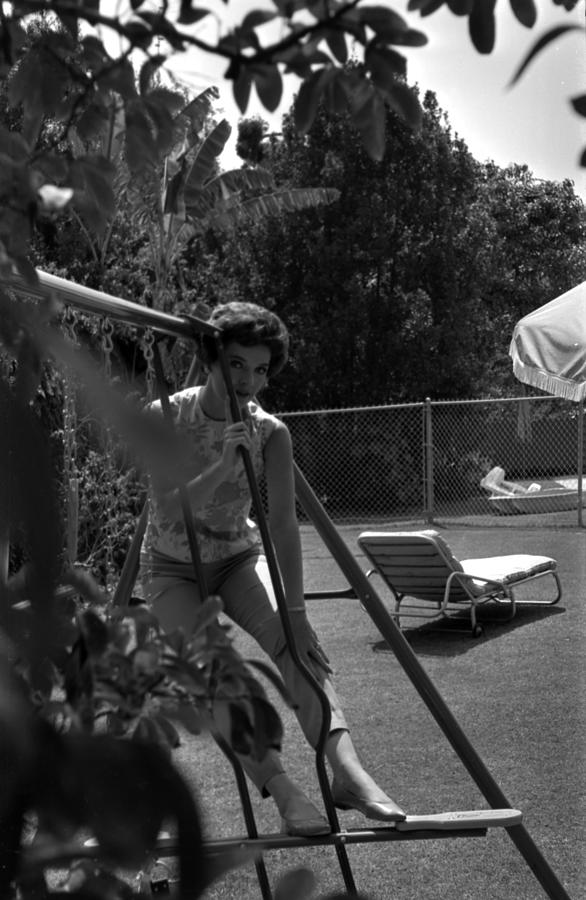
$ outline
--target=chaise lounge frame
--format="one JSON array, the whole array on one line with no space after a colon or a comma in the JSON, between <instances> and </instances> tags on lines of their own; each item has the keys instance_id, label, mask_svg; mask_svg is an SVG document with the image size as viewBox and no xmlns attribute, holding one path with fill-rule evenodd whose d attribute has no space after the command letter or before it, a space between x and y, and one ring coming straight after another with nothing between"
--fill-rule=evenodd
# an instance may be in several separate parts
<instances>
[{"instance_id":1,"label":"chaise lounge frame","mask_svg":"<svg viewBox=\"0 0 586 900\"><path fill-rule=\"evenodd\" d=\"M367 572L367 577L379 574L394 596L394 609L391 614L399 626L403 599L409 597L415 601L403 615L418 618L444 618L454 611L469 607L472 635L481 636L483 629L477 618L477 611L480 606L491 601L508 606L508 619L513 617L518 606L552 606L560 600L562 592L556 561L550 557L527 554L516 554L485 558L458 560L442 536L435 529L411 532L362 532L358 538L358 544L372 566ZM551 599L518 599L514 593L520 585L549 576L555 581L556 593Z\"/></svg>"}]
</instances>

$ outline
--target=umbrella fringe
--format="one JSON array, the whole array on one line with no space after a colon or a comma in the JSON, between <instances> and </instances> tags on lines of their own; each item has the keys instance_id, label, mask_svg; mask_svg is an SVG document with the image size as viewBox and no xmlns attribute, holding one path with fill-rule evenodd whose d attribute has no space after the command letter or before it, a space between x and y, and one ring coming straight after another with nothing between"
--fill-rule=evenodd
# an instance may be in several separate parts
<instances>
[{"instance_id":1,"label":"umbrella fringe","mask_svg":"<svg viewBox=\"0 0 586 900\"><path fill-rule=\"evenodd\" d=\"M513 359L513 370L515 377L527 384L559 397L581 403L586 397L586 382L578 384L560 376L555 376L541 370L537 370L527 366L518 359Z\"/></svg>"}]
</instances>

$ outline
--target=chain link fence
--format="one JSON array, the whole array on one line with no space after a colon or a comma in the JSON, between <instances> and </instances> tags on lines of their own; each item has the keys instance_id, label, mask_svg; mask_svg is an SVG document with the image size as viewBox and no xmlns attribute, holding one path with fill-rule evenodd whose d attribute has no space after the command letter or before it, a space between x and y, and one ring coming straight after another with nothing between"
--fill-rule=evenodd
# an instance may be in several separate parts
<instances>
[{"instance_id":1,"label":"chain link fence","mask_svg":"<svg viewBox=\"0 0 586 900\"><path fill-rule=\"evenodd\" d=\"M296 461L332 519L337 522L382 522L394 519L413 519L436 523L444 519L473 524L544 524L544 520L557 524L583 525L578 483L584 469L584 418L582 405L547 397L499 399L495 400L444 401L280 414L291 431ZM488 477L491 491L480 483Z\"/></svg>"}]
</instances>

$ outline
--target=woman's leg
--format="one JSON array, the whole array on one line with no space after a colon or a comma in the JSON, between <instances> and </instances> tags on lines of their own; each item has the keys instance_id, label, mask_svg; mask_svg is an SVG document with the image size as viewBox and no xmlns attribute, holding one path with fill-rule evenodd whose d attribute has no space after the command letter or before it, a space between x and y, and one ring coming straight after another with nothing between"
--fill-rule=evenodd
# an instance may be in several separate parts
<instances>
[{"instance_id":1,"label":"woman's leg","mask_svg":"<svg viewBox=\"0 0 586 900\"><path fill-rule=\"evenodd\" d=\"M237 562L235 557L233 568L227 571L219 590L226 614L238 625L253 637L278 668L295 705L295 712L301 727L310 745L315 748L319 738L323 716L321 703L314 689L295 664L288 648L266 560L263 555L248 555ZM331 719L330 730L347 729L345 718L327 669L322 666L314 656L298 647L304 662L320 685L329 702Z\"/></svg>"},{"instance_id":2,"label":"woman's leg","mask_svg":"<svg viewBox=\"0 0 586 900\"><path fill-rule=\"evenodd\" d=\"M152 578L145 586L145 599L156 616L164 632L170 633L181 627L188 636L196 622L200 599L199 590L194 582L174 577L162 576ZM267 781L284 772L279 752L270 749L262 762L258 762L247 756L238 756L245 770L255 785L262 791ZM229 743L229 735L225 736Z\"/></svg>"},{"instance_id":3,"label":"woman's leg","mask_svg":"<svg viewBox=\"0 0 586 900\"><path fill-rule=\"evenodd\" d=\"M330 831L328 822L284 771L280 753L274 749L269 749L262 761L254 760L251 756L236 754L248 776L263 796L272 796L282 817L282 826L288 833L308 836ZM198 588L195 582L176 577L163 576L142 580L145 599L165 632L172 632L180 627L189 635L196 621L200 600ZM223 738L230 744L230 735L226 733Z\"/></svg>"},{"instance_id":4,"label":"woman's leg","mask_svg":"<svg viewBox=\"0 0 586 900\"><path fill-rule=\"evenodd\" d=\"M225 576L220 590L226 613L256 640L277 666L296 706L295 712L309 744L315 748L318 740L323 716L321 704L314 690L295 664L287 646L266 560L263 556L250 557ZM405 818L403 811L378 786L363 768L353 745L339 701L328 672L313 656L305 654L304 660L322 688L330 704L331 723L325 751L334 775L333 794L336 804L342 808L356 808L369 817L384 821L397 821Z\"/></svg>"}]
</instances>

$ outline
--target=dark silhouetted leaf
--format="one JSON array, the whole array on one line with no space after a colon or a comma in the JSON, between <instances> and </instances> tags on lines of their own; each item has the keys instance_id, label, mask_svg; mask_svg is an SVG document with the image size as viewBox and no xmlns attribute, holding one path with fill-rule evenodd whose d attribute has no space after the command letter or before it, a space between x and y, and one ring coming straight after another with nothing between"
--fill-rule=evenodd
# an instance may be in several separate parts
<instances>
[{"instance_id":1,"label":"dark silhouetted leaf","mask_svg":"<svg viewBox=\"0 0 586 900\"><path fill-rule=\"evenodd\" d=\"M496 32L496 26L494 10L496 4L496 0L482 0L482 2L476 2L469 16L469 31L472 42L475 48L481 53L486 54L490 54L494 47Z\"/></svg>"},{"instance_id":2,"label":"dark silhouetted leaf","mask_svg":"<svg viewBox=\"0 0 586 900\"><path fill-rule=\"evenodd\" d=\"M451 12L458 16L469 16L478 0L447 0L447 5ZM484 0L480 1L484 3Z\"/></svg>"},{"instance_id":3,"label":"dark silhouetted leaf","mask_svg":"<svg viewBox=\"0 0 586 900\"><path fill-rule=\"evenodd\" d=\"M369 156L376 161L381 161L384 156L386 143L385 138L386 116L385 106L381 96L373 90L366 102L362 103L352 111L352 122L360 132L364 146Z\"/></svg>"},{"instance_id":4,"label":"dark silhouetted leaf","mask_svg":"<svg viewBox=\"0 0 586 900\"><path fill-rule=\"evenodd\" d=\"M518 21L526 27L531 28L534 26L537 19L537 9L534 0L510 0L511 9Z\"/></svg>"},{"instance_id":5,"label":"dark silhouetted leaf","mask_svg":"<svg viewBox=\"0 0 586 900\"><path fill-rule=\"evenodd\" d=\"M247 13L239 27L239 29L246 32L263 25L270 21L273 21L276 17L276 13L266 10L256 9Z\"/></svg>"},{"instance_id":6,"label":"dark silhouetted leaf","mask_svg":"<svg viewBox=\"0 0 586 900\"><path fill-rule=\"evenodd\" d=\"M329 80L324 91L324 101L329 111L335 114L342 114L347 110L348 102L351 91L346 71L342 69L337 69L334 77Z\"/></svg>"},{"instance_id":7,"label":"dark silhouetted leaf","mask_svg":"<svg viewBox=\"0 0 586 900\"><path fill-rule=\"evenodd\" d=\"M364 45L367 39L366 30L362 20L362 16L360 8L353 7L340 18L340 23L348 33L352 35L358 43Z\"/></svg>"},{"instance_id":8,"label":"dark silhouetted leaf","mask_svg":"<svg viewBox=\"0 0 586 900\"><path fill-rule=\"evenodd\" d=\"M586 94L585 94L572 98L571 101L572 106L577 113L582 116L586 117Z\"/></svg>"},{"instance_id":9,"label":"dark silhouetted leaf","mask_svg":"<svg viewBox=\"0 0 586 900\"><path fill-rule=\"evenodd\" d=\"M165 55L158 54L148 59L141 67L139 73L139 93L144 96L151 90L153 85L153 80L160 67L165 63L166 59Z\"/></svg>"},{"instance_id":10,"label":"dark silhouetted leaf","mask_svg":"<svg viewBox=\"0 0 586 900\"><path fill-rule=\"evenodd\" d=\"M563 34L573 31L577 31L582 32L582 29L576 25L561 25L551 29L540 37L530 50L513 76L509 83L509 87L513 86L520 78L534 58L547 46Z\"/></svg>"},{"instance_id":11,"label":"dark silhouetted leaf","mask_svg":"<svg viewBox=\"0 0 586 900\"><path fill-rule=\"evenodd\" d=\"M445 4L445 0L409 0L407 9L410 11L419 11L422 17L429 16L441 8Z\"/></svg>"},{"instance_id":12,"label":"dark silhouetted leaf","mask_svg":"<svg viewBox=\"0 0 586 900\"><path fill-rule=\"evenodd\" d=\"M296 129L301 134L306 134L310 129L315 117L322 94L328 78L328 71L324 69L320 69L312 74L309 78L302 83L295 102L294 112Z\"/></svg>"},{"instance_id":13,"label":"dark silhouetted leaf","mask_svg":"<svg viewBox=\"0 0 586 900\"><path fill-rule=\"evenodd\" d=\"M194 6L193 0L181 0L180 13L178 19L179 24L193 24L210 14L209 10Z\"/></svg>"},{"instance_id":14,"label":"dark silhouetted leaf","mask_svg":"<svg viewBox=\"0 0 586 900\"><path fill-rule=\"evenodd\" d=\"M428 42L427 35L420 31L415 29L408 28L403 32L392 42L396 45L414 47L424 47Z\"/></svg>"},{"instance_id":15,"label":"dark silhouetted leaf","mask_svg":"<svg viewBox=\"0 0 586 900\"><path fill-rule=\"evenodd\" d=\"M256 65L251 68L251 73L259 99L265 108L271 112L275 112L281 101L283 89L282 78L279 70L276 65L266 65L258 66Z\"/></svg>"},{"instance_id":16,"label":"dark silhouetted leaf","mask_svg":"<svg viewBox=\"0 0 586 900\"><path fill-rule=\"evenodd\" d=\"M137 94L134 69L128 59L123 58L119 60L101 76L100 83L104 86L116 92L125 99L135 98Z\"/></svg>"},{"instance_id":17,"label":"dark silhouetted leaf","mask_svg":"<svg viewBox=\"0 0 586 900\"><path fill-rule=\"evenodd\" d=\"M39 759L52 777L41 771L37 774L38 793L33 796L33 808L42 803L42 810L60 822L89 830L97 840L99 859L128 868L141 865L154 850L160 828L167 822L177 826L177 847L180 871L179 894L184 897L200 897L208 878L198 813L191 792L170 761L168 750L162 746L138 740L126 741L103 735L70 734L50 737L48 733L38 750ZM114 896L101 891L96 897Z\"/></svg>"},{"instance_id":18,"label":"dark silhouetted leaf","mask_svg":"<svg viewBox=\"0 0 586 900\"><path fill-rule=\"evenodd\" d=\"M91 35L83 38L81 43L82 51L82 58L84 63L92 73L101 71L107 61L111 59L104 47L103 42L96 37Z\"/></svg>"},{"instance_id":19,"label":"dark silhouetted leaf","mask_svg":"<svg viewBox=\"0 0 586 900\"><path fill-rule=\"evenodd\" d=\"M375 32L382 39L389 42L394 42L401 34L407 30L408 26L405 20L395 12L389 8L381 6L364 6L360 5L358 9L361 21Z\"/></svg>"},{"instance_id":20,"label":"dark silhouetted leaf","mask_svg":"<svg viewBox=\"0 0 586 900\"><path fill-rule=\"evenodd\" d=\"M344 33L336 28L329 28L326 34L326 42L329 49L335 59L343 65L347 62L348 56L348 50L346 37Z\"/></svg>"},{"instance_id":21,"label":"dark silhouetted leaf","mask_svg":"<svg viewBox=\"0 0 586 900\"><path fill-rule=\"evenodd\" d=\"M80 138L85 141L89 141L97 137L109 125L110 117L109 111L105 105L100 101L96 101L86 107L82 114L76 122L75 127Z\"/></svg>"},{"instance_id":22,"label":"dark silhouetted leaf","mask_svg":"<svg viewBox=\"0 0 586 900\"><path fill-rule=\"evenodd\" d=\"M237 77L233 80L233 92L235 101L241 113L244 114L248 106L252 84L252 77L250 72L247 67L240 67Z\"/></svg>"},{"instance_id":23,"label":"dark silhouetted leaf","mask_svg":"<svg viewBox=\"0 0 586 900\"><path fill-rule=\"evenodd\" d=\"M387 47L375 46L369 46L365 53L365 64L371 73L373 82L380 88L387 91L395 84L397 75L403 76L406 71L406 60L401 54Z\"/></svg>"},{"instance_id":24,"label":"dark silhouetted leaf","mask_svg":"<svg viewBox=\"0 0 586 900\"><path fill-rule=\"evenodd\" d=\"M132 43L135 47L147 50L154 39L154 34L152 29L143 21L137 17L125 25L125 35Z\"/></svg>"},{"instance_id":25,"label":"dark silhouetted leaf","mask_svg":"<svg viewBox=\"0 0 586 900\"><path fill-rule=\"evenodd\" d=\"M286 73L294 73L302 79L310 78L313 66L331 66L332 62L331 58L322 50L318 46L321 40L321 36L319 34L317 37L301 45L297 45L286 47L276 54L274 60L277 63L284 64Z\"/></svg>"}]
</instances>

